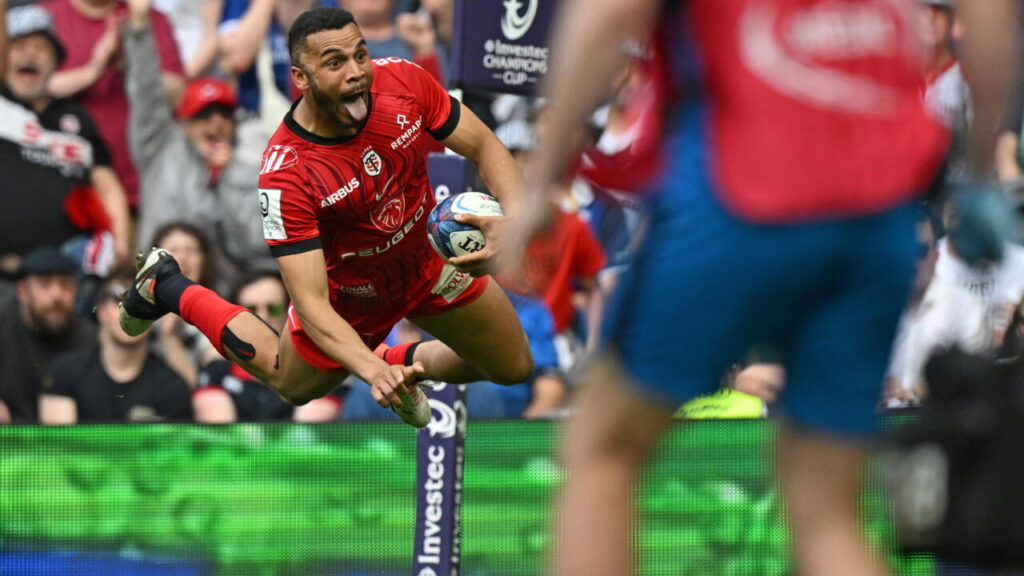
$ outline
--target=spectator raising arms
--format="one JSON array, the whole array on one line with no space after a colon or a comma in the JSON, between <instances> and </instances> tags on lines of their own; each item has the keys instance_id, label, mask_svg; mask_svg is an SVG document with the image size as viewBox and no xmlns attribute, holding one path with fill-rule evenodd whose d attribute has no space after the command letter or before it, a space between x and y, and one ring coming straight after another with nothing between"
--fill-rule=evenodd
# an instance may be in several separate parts
<instances>
[{"instance_id":1,"label":"spectator raising arms","mask_svg":"<svg viewBox=\"0 0 1024 576\"><path fill-rule=\"evenodd\" d=\"M158 357L150 351L148 333L133 337L120 330L118 323L118 305L121 295L132 282L134 270L130 263L124 262L115 266L101 286L101 296L96 308L98 326L98 345L74 351L55 359L50 367L39 402L40 422L44 424L70 424L81 422L148 421L170 419L177 420L190 419L189 390L185 382Z\"/></svg>"},{"instance_id":2,"label":"spectator raising arms","mask_svg":"<svg viewBox=\"0 0 1024 576\"><path fill-rule=\"evenodd\" d=\"M223 80L207 77L189 82L178 108L178 121L162 90L158 64L158 53L148 0L133 0L129 27L124 42L132 56L128 61L128 90L130 105L130 140L142 183L138 235L141 246L148 247L157 228L172 221L186 221L207 232L217 252L217 259L222 266L224 284L229 285L249 266L262 263L265 269L274 266L265 244L254 192L258 185L261 158L259 152L245 154L251 147L236 148L237 133L235 115L237 101L234 91Z\"/></svg>"},{"instance_id":3,"label":"spectator raising arms","mask_svg":"<svg viewBox=\"0 0 1024 576\"><path fill-rule=\"evenodd\" d=\"M255 64L262 44L266 40L269 45L273 82L280 94L290 101L296 96L290 78L290 62L287 37L283 31L288 30L299 13L317 4L316 0L225 0L219 31L220 39L220 67L237 80L240 106L252 114L259 114L261 103L260 82ZM333 0L326 3L333 5Z\"/></svg>"},{"instance_id":4,"label":"spectator raising arms","mask_svg":"<svg viewBox=\"0 0 1024 576\"><path fill-rule=\"evenodd\" d=\"M74 97L94 118L113 156L113 167L126 193L130 206L137 210L139 199L138 190L139 184L128 139L128 116L129 104L125 90L124 59L135 55L123 51L123 21L128 15L128 5L120 0L53 0L43 5L53 14L56 33L67 50L67 57L51 81L51 93L58 97ZM171 102L177 102L184 86L184 71L170 25L164 15L154 11L151 16L153 33L159 54L159 66L166 95Z\"/></svg>"},{"instance_id":5,"label":"spectator raising arms","mask_svg":"<svg viewBox=\"0 0 1024 576\"><path fill-rule=\"evenodd\" d=\"M11 9L4 28L10 46L0 61L4 88L0 96L0 263L0 267L10 274L16 269L18 257L37 247L60 244L87 232L112 231L117 255L127 255L129 217L124 193L111 167L111 156L92 117L80 106L71 100L50 98L49 88L54 72L66 56L65 48L55 35L52 17L41 7L34 5Z\"/></svg>"},{"instance_id":6,"label":"spectator raising arms","mask_svg":"<svg viewBox=\"0 0 1024 576\"><path fill-rule=\"evenodd\" d=\"M218 30L225 0L155 0L154 5L157 10L166 15L171 25L187 79L194 79L210 73L215 66L219 47Z\"/></svg>"}]
</instances>

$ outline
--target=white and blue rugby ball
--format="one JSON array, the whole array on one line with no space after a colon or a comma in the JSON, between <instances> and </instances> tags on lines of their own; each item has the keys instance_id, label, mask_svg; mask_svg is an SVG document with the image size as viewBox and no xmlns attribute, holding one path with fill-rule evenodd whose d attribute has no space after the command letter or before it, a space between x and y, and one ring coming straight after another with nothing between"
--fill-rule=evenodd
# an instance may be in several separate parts
<instances>
[{"instance_id":1,"label":"white and blue rugby ball","mask_svg":"<svg viewBox=\"0 0 1024 576\"><path fill-rule=\"evenodd\" d=\"M478 192L467 192L450 196L435 207L429 215L426 224L429 241L437 253L446 260L481 250L486 246L486 240L481 230L474 226L456 221L455 216L459 214L473 214L481 216L502 216L503 212L499 203L490 195Z\"/></svg>"}]
</instances>

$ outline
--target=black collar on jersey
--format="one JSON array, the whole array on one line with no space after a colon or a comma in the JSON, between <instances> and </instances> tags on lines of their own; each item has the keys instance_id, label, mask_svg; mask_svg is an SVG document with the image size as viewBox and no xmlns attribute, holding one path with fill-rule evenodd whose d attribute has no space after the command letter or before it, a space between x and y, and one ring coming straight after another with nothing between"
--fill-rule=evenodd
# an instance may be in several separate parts
<instances>
[{"instance_id":1,"label":"black collar on jersey","mask_svg":"<svg viewBox=\"0 0 1024 576\"><path fill-rule=\"evenodd\" d=\"M326 145L334 145L346 143L359 136L369 121L372 110L372 92L367 92L367 109L366 120L356 133L350 136L330 138L320 136L309 131L302 127L294 118L293 113L299 103L304 97L303 95L295 101L286 115L284 121L286 126L295 134L301 138L315 144Z\"/></svg>"}]
</instances>

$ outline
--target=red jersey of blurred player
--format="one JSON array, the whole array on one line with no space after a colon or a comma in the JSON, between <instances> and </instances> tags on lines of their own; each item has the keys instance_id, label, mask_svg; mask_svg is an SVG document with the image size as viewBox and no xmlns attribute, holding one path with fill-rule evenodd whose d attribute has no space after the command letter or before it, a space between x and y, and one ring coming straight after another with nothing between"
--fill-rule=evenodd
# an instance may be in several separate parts
<instances>
[{"instance_id":1,"label":"red jersey of blurred player","mask_svg":"<svg viewBox=\"0 0 1024 576\"><path fill-rule=\"evenodd\" d=\"M354 138L327 139L306 131L288 114L266 148L260 175L260 199L265 236L275 257L323 247L328 271L331 305L371 343L424 298L438 297L449 303L462 296L473 280L470 275L449 269L442 275L443 261L434 253L426 239L425 219L436 203L426 174L427 141L447 137L458 123L460 107L421 67L398 58L375 59L367 124Z\"/></svg>"}]
</instances>

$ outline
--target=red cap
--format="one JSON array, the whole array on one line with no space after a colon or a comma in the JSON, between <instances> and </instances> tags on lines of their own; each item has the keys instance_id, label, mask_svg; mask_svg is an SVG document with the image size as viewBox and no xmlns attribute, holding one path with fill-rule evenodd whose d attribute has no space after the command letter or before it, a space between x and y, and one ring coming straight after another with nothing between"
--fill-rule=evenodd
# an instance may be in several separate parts
<instances>
[{"instance_id":1,"label":"red cap","mask_svg":"<svg viewBox=\"0 0 1024 576\"><path fill-rule=\"evenodd\" d=\"M187 85L178 108L178 117L184 119L190 119L194 117L205 108L214 104L221 104L234 109L237 105L237 100L231 86L225 81L212 77L205 77L194 80Z\"/></svg>"}]
</instances>

